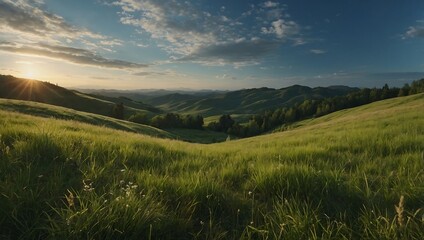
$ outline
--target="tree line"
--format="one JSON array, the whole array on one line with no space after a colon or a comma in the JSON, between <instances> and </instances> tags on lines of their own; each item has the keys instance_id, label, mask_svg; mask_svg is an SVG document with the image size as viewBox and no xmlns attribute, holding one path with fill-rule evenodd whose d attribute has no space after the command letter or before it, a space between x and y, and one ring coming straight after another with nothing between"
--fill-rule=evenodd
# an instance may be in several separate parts
<instances>
[{"instance_id":1,"label":"tree line","mask_svg":"<svg viewBox=\"0 0 424 240\"><path fill-rule=\"evenodd\" d=\"M340 110L359 106L381 100L397 97L410 95L424 92L424 79L414 81L410 84L406 84L401 88L391 88L386 84L381 88L364 88L354 92L341 96L316 100L306 100L291 107L283 107L272 110L265 111L265 113L253 115L247 123L243 124L238 123L232 119L230 115L222 115L218 122L213 122L208 125L209 130L224 132L241 138L254 136L297 121L325 115Z\"/></svg>"},{"instance_id":2,"label":"tree line","mask_svg":"<svg viewBox=\"0 0 424 240\"><path fill-rule=\"evenodd\" d=\"M254 136L276 129L278 127L285 126L297 121L315 117L319 117L340 110L355 107L381 100L397 97L410 95L424 92L424 79L414 81L410 84L405 84L402 88L390 87L386 84L381 88L364 88L354 92L349 93L343 96L313 100L309 99L290 107L283 107L266 111L260 114L252 115L247 123L238 123L228 114L222 115L217 122L211 122L205 127L211 131L223 132L242 138ZM145 113L137 113L129 117L128 121L144 124L163 129L171 128L204 129L204 118L200 115L182 115L174 113L168 113L151 118ZM112 111L112 117L120 119L124 119L124 105L121 103L115 105Z\"/></svg>"},{"instance_id":3,"label":"tree line","mask_svg":"<svg viewBox=\"0 0 424 240\"><path fill-rule=\"evenodd\" d=\"M148 114L139 112L132 115L128 118L128 122L129 121L141 124L149 125L154 127L163 129L170 128L176 128L199 129L203 129L204 121L202 115L182 115L174 113L168 113L161 115L154 116L153 118L150 118ZM117 103L113 108L111 116L118 119L124 119L124 105L121 103Z\"/></svg>"}]
</instances>

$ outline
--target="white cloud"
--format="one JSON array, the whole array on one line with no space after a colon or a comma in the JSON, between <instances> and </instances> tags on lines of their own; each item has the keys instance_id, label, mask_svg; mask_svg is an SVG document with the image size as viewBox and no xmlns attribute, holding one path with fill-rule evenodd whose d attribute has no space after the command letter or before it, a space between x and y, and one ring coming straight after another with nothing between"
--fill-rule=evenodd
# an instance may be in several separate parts
<instances>
[{"instance_id":1,"label":"white cloud","mask_svg":"<svg viewBox=\"0 0 424 240\"><path fill-rule=\"evenodd\" d=\"M200 47L194 50L190 54L179 59L179 61L190 61L197 62L208 65L221 65L232 64L237 67L249 65L255 65L259 63L261 58L275 51L278 47L279 43L275 41L257 40L250 40L240 39L237 41L223 42Z\"/></svg>"},{"instance_id":2,"label":"white cloud","mask_svg":"<svg viewBox=\"0 0 424 240\"><path fill-rule=\"evenodd\" d=\"M278 2L266 1L268 2L264 2L263 6L266 8L271 8L276 7L280 4Z\"/></svg>"},{"instance_id":3,"label":"white cloud","mask_svg":"<svg viewBox=\"0 0 424 240\"><path fill-rule=\"evenodd\" d=\"M272 51L268 49L270 41L274 50L286 40L299 33L298 24L288 19L287 14L283 14L284 8L275 8L280 5L270 1L256 5L250 6L250 9L239 16L230 17L223 15L224 8L214 13L201 8L192 1L164 0L116 0L113 4L121 8L121 23L134 26L142 34L147 34L156 41L157 46L165 50L177 59L186 61L190 59L208 65L213 64L224 65L228 64L241 65L255 64ZM270 9L265 11L260 7L265 4ZM268 19L272 19L271 27L268 24ZM260 52L255 48L259 47L265 52ZM255 39L249 42L244 39ZM265 39L261 43L257 39ZM227 45L234 48L228 50ZM264 21L254 21L258 18ZM206 56L212 57L208 60ZM262 33L267 33L265 37ZM252 26L252 18L254 23Z\"/></svg>"},{"instance_id":4,"label":"white cloud","mask_svg":"<svg viewBox=\"0 0 424 240\"><path fill-rule=\"evenodd\" d=\"M407 31L406 31L403 35L404 40L406 38L424 38L424 23L423 25L417 26L410 26Z\"/></svg>"},{"instance_id":5,"label":"white cloud","mask_svg":"<svg viewBox=\"0 0 424 240\"><path fill-rule=\"evenodd\" d=\"M83 28L78 28L67 23L62 17L45 11L36 5L42 4L41 0L31 5L32 1L20 0L3 0L0 4L0 32L7 33L16 33L25 34L25 38L43 38L52 41L56 41L60 38L75 39L87 38L96 39L101 39L105 40L108 38L100 34L95 33Z\"/></svg>"},{"instance_id":6,"label":"white cloud","mask_svg":"<svg viewBox=\"0 0 424 240\"><path fill-rule=\"evenodd\" d=\"M26 45L8 42L0 42L0 51L10 52L19 54L30 55L55 59L61 60L76 64L93 66L105 68L122 69L134 69L141 68L149 66L148 65L124 61L120 60L108 59L103 57L99 55L94 52L82 49L69 47L65 46L45 44L41 43Z\"/></svg>"},{"instance_id":7,"label":"white cloud","mask_svg":"<svg viewBox=\"0 0 424 240\"><path fill-rule=\"evenodd\" d=\"M107 59L97 54L95 50L103 50L113 52L110 48L122 45L123 41L102 35L91 31L85 28L73 26L67 22L60 16L43 10L44 5L44 1L40 0L2 0L0 3L0 50L10 52L33 55L58 59L73 63L107 68L126 69L141 67L145 67L146 65L119 60ZM72 47L69 45L83 46L78 48Z\"/></svg>"},{"instance_id":8,"label":"white cloud","mask_svg":"<svg viewBox=\"0 0 424 240\"><path fill-rule=\"evenodd\" d=\"M327 51L319 49L311 49L310 52L314 54L325 54Z\"/></svg>"},{"instance_id":9,"label":"white cloud","mask_svg":"<svg viewBox=\"0 0 424 240\"><path fill-rule=\"evenodd\" d=\"M265 34L274 34L279 38L283 38L294 34L298 32L298 25L293 21L286 21L283 19L279 19L279 20L272 22L270 27L269 28L263 27L261 29L262 33Z\"/></svg>"},{"instance_id":10,"label":"white cloud","mask_svg":"<svg viewBox=\"0 0 424 240\"><path fill-rule=\"evenodd\" d=\"M102 40L101 39L100 44L107 46L113 47L114 46L122 46L123 42L123 41L115 39L111 39L113 40Z\"/></svg>"}]
</instances>

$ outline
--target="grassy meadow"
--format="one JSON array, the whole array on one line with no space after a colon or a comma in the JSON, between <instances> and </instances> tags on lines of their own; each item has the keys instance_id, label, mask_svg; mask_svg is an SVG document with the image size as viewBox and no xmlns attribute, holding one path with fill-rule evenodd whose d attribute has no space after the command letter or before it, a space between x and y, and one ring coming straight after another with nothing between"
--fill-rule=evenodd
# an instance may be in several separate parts
<instances>
[{"instance_id":1,"label":"grassy meadow","mask_svg":"<svg viewBox=\"0 0 424 240\"><path fill-rule=\"evenodd\" d=\"M32 116L0 109L0 239L238 239L424 239L424 93L374 103L298 123L292 129L263 136L206 145L159 138L90 125L82 122Z\"/></svg>"}]
</instances>

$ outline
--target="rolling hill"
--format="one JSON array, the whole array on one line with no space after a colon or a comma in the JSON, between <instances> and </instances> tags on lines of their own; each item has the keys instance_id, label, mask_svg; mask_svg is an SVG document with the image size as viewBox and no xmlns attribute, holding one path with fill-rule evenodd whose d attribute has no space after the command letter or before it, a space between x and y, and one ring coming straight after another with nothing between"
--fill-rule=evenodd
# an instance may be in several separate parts
<instances>
[{"instance_id":1,"label":"rolling hill","mask_svg":"<svg viewBox=\"0 0 424 240\"><path fill-rule=\"evenodd\" d=\"M251 138L209 145L192 144L173 140L162 139L69 121L42 118L0 110L0 238L15 239L248 239L423 239L424 173L424 93L410 96L391 99L333 113L320 118L300 122L295 129Z\"/></svg>"},{"instance_id":2,"label":"rolling hill","mask_svg":"<svg viewBox=\"0 0 424 240\"><path fill-rule=\"evenodd\" d=\"M344 95L358 89L342 86L309 88L304 86L295 85L290 87L279 89L266 88L246 89L236 91L220 92L201 92L197 93L193 92L175 92L170 94L166 94L162 91L145 93L145 92L107 91L101 91L96 93L111 96L122 95L145 102L167 112L172 112L188 114L199 114L208 117L225 114L233 114L237 116L241 119L245 119L245 116L262 112L269 109L273 109L286 106L292 106L297 103L300 103L307 99L321 99L323 98Z\"/></svg>"},{"instance_id":3,"label":"rolling hill","mask_svg":"<svg viewBox=\"0 0 424 240\"><path fill-rule=\"evenodd\" d=\"M155 115L161 111L151 106L125 98L120 98L102 97L85 94L77 91L72 91L62 87L46 82L17 78L10 76L0 75L0 98L34 101L69 108L80 111L94 113L106 116L110 116L115 103L122 103L126 106L125 111L125 117L127 118L131 115L138 112L143 112L151 115Z\"/></svg>"},{"instance_id":4,"label":"rolling hill","mask_svg":"<svg viewBox=\"0 0 424 240\"><path fill-rule=\"evenodd\" d=\"M243 122L248 119L250 115L262 112L266 110L284 106L290 106L302 102L306 99L319 99L347 94L358 89L341 86L311 88L297 85L281 89L261 88L227 92L217 91L201 91L197 92L183 91L176 91L168 95L169 91L130 91L96 90L82 92L59 87L51 83L17 78L10 76L0 75L0 98L35 101L70 108L75 110L110 116L115 103L123 103L125 107L125 119L137 112L147 113L150 117L165 112L172 112L184 114L198 114L210 120L214 119L223 114L232 114L236 120Z\"/></svg>"},{"instance_id":5,"label":"rolling hill","mask_svg":"<svg viewBox=\"0 0 424 240\"><path fill-rule=\"evenodd\" d=\"M70 120L76 123L85 123L103 127L146 135L160 138L177 139L184 141L200 143L212 143L225 141L227 134L204 130L184 129L172 129L162 130L150 126L117 119L111 117L79 111L63 107L29 101L6 99L0 99L0 110L30 115L50 119Z\"/></svg>"}]
</instances>

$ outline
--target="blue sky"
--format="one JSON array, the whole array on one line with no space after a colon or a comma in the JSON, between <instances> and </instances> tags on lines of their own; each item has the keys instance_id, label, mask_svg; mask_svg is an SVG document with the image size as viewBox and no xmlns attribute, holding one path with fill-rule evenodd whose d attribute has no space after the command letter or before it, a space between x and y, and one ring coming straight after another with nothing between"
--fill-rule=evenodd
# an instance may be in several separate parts
<instances>
[{"instance_id":1,"label":"blue sky","mask_svg":"<svg viewBox=\"0 0 424 240\"><path fill-rule=\"evenodd\" d=\"M167 88L216 89L234 89L258 87L269 87L280 88L295 84L311 86L345 85L364 87L382 86L385 82L392 86L401 86L407 82L424 77L424 1L418 0L401 1L313 0L260 1L252 0L86 0L0 0L0 73L49 81L67 87L128 89Z\"/></svg>"}]
</instances>

